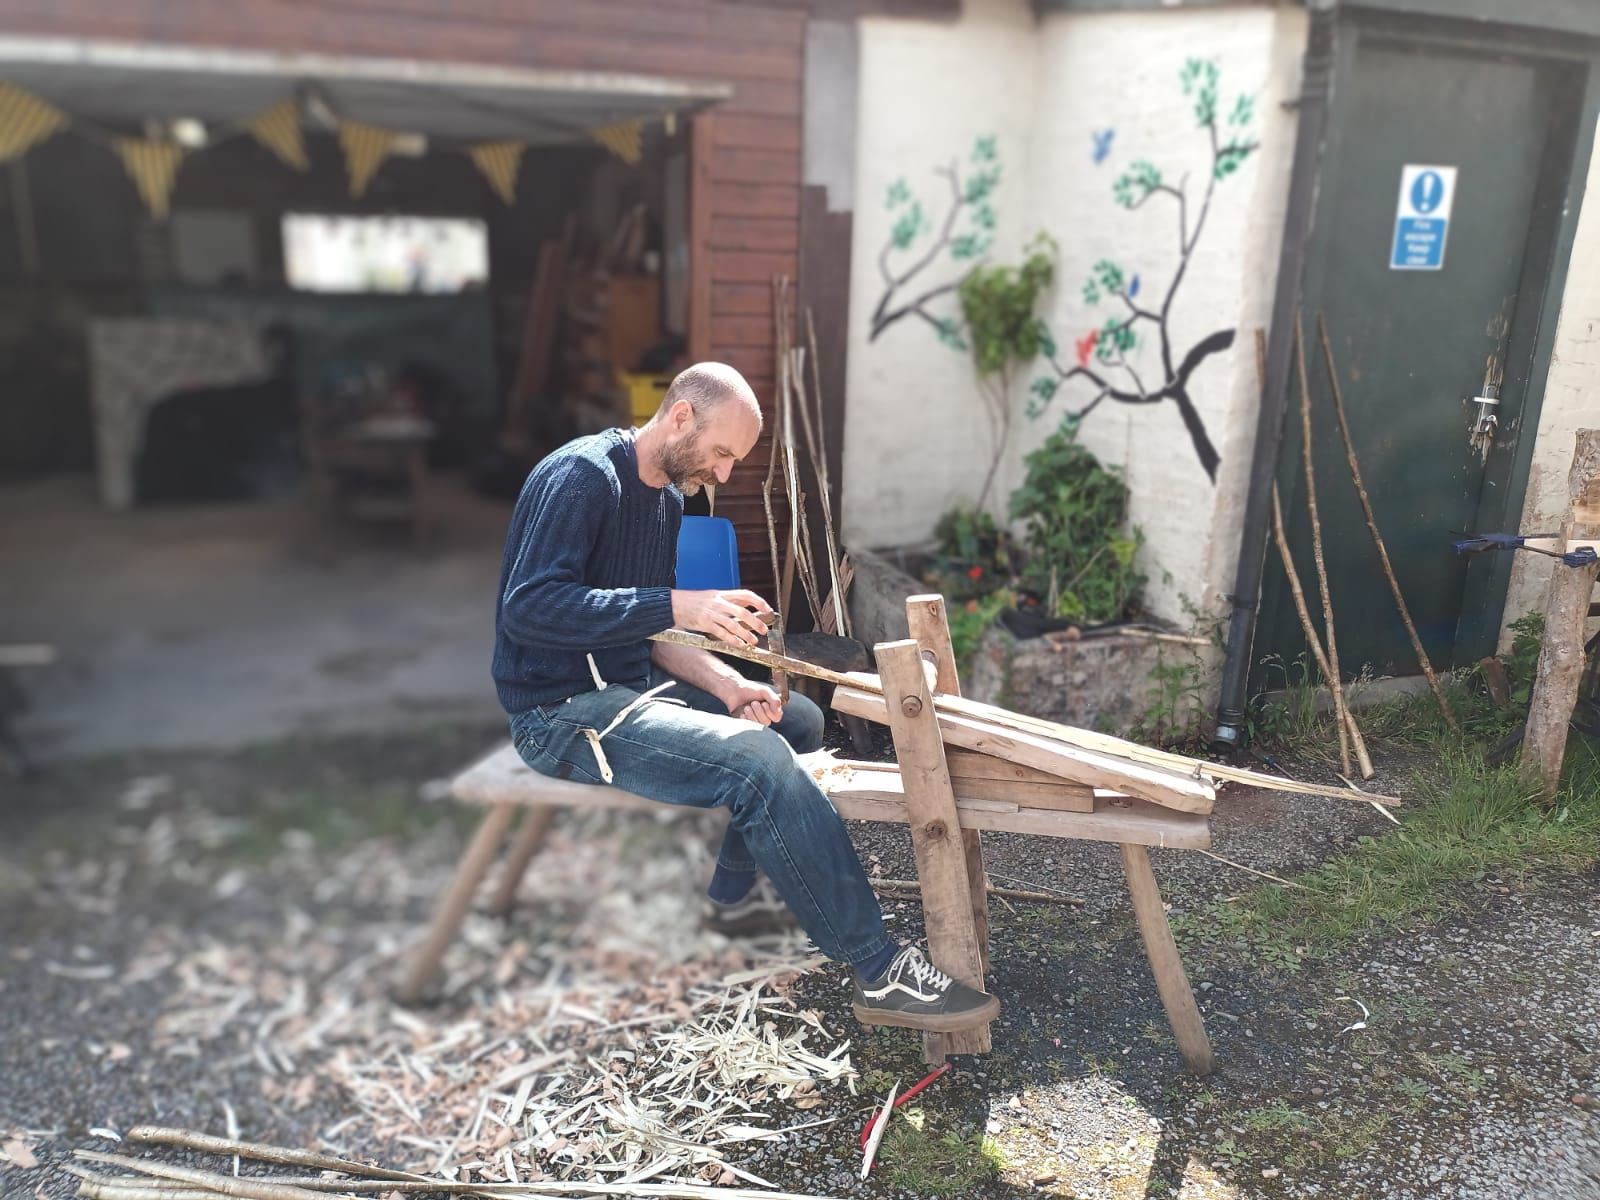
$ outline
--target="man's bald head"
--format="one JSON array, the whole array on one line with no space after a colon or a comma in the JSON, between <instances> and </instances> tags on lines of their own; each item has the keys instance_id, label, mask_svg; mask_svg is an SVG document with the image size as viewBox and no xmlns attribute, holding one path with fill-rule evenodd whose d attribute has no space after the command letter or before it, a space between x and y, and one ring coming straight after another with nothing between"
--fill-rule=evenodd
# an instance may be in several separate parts
<instances>
[{"instance_id":1,"label":"man's bald head","mask_svg":"<svg viewBox=\"0 0 1600 1200\"><path fill-rule=\"evenodd\" d=\"M639 433L640 445L646 453L648 481L658 476L678 486L688 496L705 486L725 483L734 465L751 452L762 429L762 413L753 389L738 371L724 363L704 362L685 369L673 380L657 412Z\"/></svg>"},{"instance_id":2,"label":"man's bald head","mask_svg":"<svg viewBox=\"0 0 1600 1200\"><path fill-rule=\"evenodd\" d=\"M716 362L701 362L686 368L676 376L666 392L657 414L658 419L667 414L679 400L687 402L693 411L696 425L702 428L712 412L729 403L737 403L754 419L758 432L762 424L762 414L755 393L739 371L727 364Z\"/></svg>"}]
</instances>

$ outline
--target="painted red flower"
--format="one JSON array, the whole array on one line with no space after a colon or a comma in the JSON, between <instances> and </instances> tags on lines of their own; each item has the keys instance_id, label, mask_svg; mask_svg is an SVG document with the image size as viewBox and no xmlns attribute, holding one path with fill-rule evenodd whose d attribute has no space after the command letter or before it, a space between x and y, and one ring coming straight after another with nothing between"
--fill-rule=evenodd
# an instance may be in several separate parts
<instances>
[{"instance_id":1,"label":"painted red flower","mask_svg":"<svg viewBox=\"0 0 1600 1200\"><path fill-rule=\"evenodd\" d=\"M968 572L969 577L973 580L977 580L981 578L983 574L983 568L979 565L973 565Z\"/></svg>"},{"instance_id":2,"label":"painted red flower","mask_svg":"<svg viewBox=\"0 0 1600 1200\"><path fill-rule=\"evenodd\" d=\"M1100 330L1092 330L1087 334L1075 342L1077 357L1080 366L1087 367L1090 357L1099 339Z\"/></svg>"}]
</instances>

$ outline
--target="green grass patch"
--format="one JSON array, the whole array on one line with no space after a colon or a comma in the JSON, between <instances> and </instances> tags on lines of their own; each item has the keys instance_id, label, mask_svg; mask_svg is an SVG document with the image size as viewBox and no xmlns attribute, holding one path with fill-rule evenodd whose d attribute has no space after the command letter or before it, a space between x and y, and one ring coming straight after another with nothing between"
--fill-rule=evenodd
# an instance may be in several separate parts
<instances>
[{"instance_id":1,"label":"green grass patch","mask_svg":"<svg viewBox=\"0 0 1600 1200\"><path fill-rule=\"evenodd\" d=\"M1477 748L1439 741L1436 768L1420 779L1398 812L1402 826L1380 836L1360 838L1358 846L1294 880L1300 887L1264 886L1231 903L1218 901L1173 921L1180 940L1225 952L1232 949L1268 969L1295 970L1307 960L1323 959L1355 938L1413 926L1459 903L1459 891L1451 887L1495 873L1512 880L1539 872L1583 870L1600 858L1600 756L1586 740L1575 736L1569 749L1566 785L1549 813L1538 806L1536 788L1519 778L1516 766L1488 767Z\"/></svg>"},{"instance_id":2,"label":"green grass patch","mask_svg":"<svg viewBox=\"0 0 1600 1200\"><path fill-rule=\"evenodd\" d=\"M964 1197L982 1193L981 1189L996 1180L1006 1161L997 1143L986 1134L939 1127L936 1115L910 1107L891 1122L880 1145L878 1162L895 1188L921 1196Z\"/></svg>"}]
</instances>

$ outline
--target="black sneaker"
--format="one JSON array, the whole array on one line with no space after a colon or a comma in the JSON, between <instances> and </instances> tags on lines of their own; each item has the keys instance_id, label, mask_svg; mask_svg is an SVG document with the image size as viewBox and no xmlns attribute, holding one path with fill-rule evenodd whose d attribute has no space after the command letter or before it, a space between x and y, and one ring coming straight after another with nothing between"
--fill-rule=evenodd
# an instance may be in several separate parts
<instances>
[{"instance_id":1,"label":"black sneaker","mask_svg":"<svg viewBox=\"0 0 1600 1200\"><path fill-rule=\"evenodd\" d=\"M855 1017L864 1024L893 1026L945 1033L993 1021L1001 1010L998 998L956 981L934 967L916 946L906 946L894 958L881 977L863 984L857 980L852 1007Z\"/></svg>"},{"instance_id":2,"label":"black sneaker","mask_svg":"<svg viewBox=\"0 0 1600 1200\"><path fill-rule=\"evenodd\" d=\"M798 922L766 877L760 877L743 899L730 904L722 904L708 900L702 922L703 927L731 938L748 938L788 933L799 929Z\"/></svg>"}]
</instances>

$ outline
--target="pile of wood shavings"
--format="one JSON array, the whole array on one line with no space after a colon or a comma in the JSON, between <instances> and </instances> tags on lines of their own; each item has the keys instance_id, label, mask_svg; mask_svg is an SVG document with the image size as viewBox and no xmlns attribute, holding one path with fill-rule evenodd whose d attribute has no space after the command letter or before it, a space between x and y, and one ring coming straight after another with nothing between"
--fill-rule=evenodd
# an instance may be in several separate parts
<instances>
[{"instance_id":1,"label":"pile of wood shavings","mask_svg":"<svg viewBox=\"0 0 1600 1200\"><path fill-rule=\"evenodd\" d=\"M527 876L518 913L509 924L472 916L444 964L442 1005L407 1011L385 995L454 865L450 851L433 844L366 843L329 861L309 843L286 838L286 854L268 865L276 891L302 871L317 908L379 915L330 923L292 906L267 934L197 942L177 926L159 928L109 983L156 982L169 999L153 1027L157 1052L258 1065L268 1101L294 1112L335 1097L351 1115L321 1131L325 1147L346 1154L388 1145L414 1152L413 1166L461 1180L522 1182L541 1179L756 1181L738 1162L759 1144L809 1124L803 1110L821 1103L821 1088L855 1083L847 1045L786 997L794 977L817 964L802 936L738 945L700 928L698 918L709 853L704 829L625 816L596 815L562 822ZM234 871L216 881L219 895L252 886ZM157 853L183 854L163 831Z\"/></svg>"}]
</instances>

